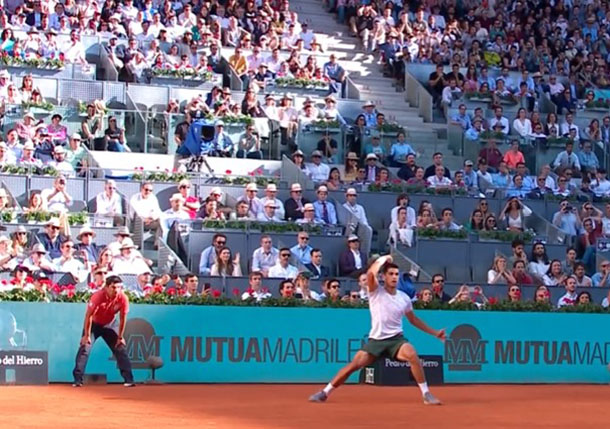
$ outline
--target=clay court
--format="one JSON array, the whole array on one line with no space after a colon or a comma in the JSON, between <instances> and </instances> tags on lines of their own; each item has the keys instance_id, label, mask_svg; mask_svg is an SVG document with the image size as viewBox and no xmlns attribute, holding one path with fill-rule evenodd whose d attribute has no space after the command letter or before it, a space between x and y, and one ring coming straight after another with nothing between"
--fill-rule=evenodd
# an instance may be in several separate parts
<instances>
[{"instance_id":1,"label":"clay court","mask_svg":"<svg viewBox=\"0 0 610 429\"><path fill-rule=\"evenodd\" d=\"M607 427L610 416L610 385L547 385L529 386L482 385L434 387L433 392L447 403L441 407L427 407L422 404L417 387L382 387L358 385L344 387L334 393L326 404L307 403L307 396L320 387L311 385L184 385L140 386L128 389L118 385L92 386L76 389L68 385L51 385L47 387L3 387L0 392L3 411L0 415L0 428L127 428L131 427L168 428L249 428L368 428L429 427L468 428L496 427L533 428L537 427L594 428Z\"/></svg>"}]
</instances>

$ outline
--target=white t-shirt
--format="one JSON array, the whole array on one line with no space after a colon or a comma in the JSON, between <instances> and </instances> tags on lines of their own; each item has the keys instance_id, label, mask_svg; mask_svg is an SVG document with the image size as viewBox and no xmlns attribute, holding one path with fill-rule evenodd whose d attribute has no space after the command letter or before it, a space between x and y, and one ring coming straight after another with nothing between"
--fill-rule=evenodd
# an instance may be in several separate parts
<instances>
[{"instance_id":1,"label":"white t-shirt","mask_svg":"<svg viewBox=\"0 0 610 429\"><path fill-rule=\"evenodd\" d=\"M402 318L404 314L413 311L411 299L404 292L397 290L394 295L387 292L384 287L379 286L373 293L369 292L369 307L371 315L371 329L369 333L369 338L377 340L383 340L403 333Z\"/></svg>"}]
</instances>

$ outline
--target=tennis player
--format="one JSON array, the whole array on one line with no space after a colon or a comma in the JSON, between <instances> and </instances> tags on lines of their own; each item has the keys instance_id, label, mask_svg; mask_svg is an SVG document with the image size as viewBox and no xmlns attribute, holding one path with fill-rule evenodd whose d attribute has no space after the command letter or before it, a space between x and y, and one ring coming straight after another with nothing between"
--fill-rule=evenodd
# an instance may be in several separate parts
<instances>
[{"instance_id":1,"label":"tennis player","mask_svg":"<svg viewBox=\"0 0 610 429\"><path fill-rule=\"evenodd\" d=\"M84 322L83 332L76 358L75 367L73 371L74 387L81 387L83 383L83 376L92 346L96 339L101 336L111 350L115 357L121 374L124 379L124 387L135 387L131 365L126 349L126 344L123 337L126 323L126 319L129 308L129 299L122 290L122 281L120 277L113 275L107 278L104 287L92 295L87 306ZM116 312L121 313L117 324ZM93 334L93 341L90 335Z\"/></svg>"},{"instance_id":2,"label":"tennis player","mask_svg":"<svg viewBox=\"0 0 610 429\"><path fill-rule=\"evenodd\" d=\"M422 394L424 405L440 405L441 401L432 395L426 382L424 372L415 348L404 338L402 327L402 316L405 315L411 324L423 331L445 341L445 329L435 330L427 325L414 314L411 300L404 292L397 290L399 275L398 266L393 263L391 255L381 257L374 262L367 273L368 292L372 326L369 335L369 341L364 345L363 349L357 352L352 362L340 370L331 382L322 390L309 397L310 402L325 402L332 391L342 385L352 373L371 364L376 360L386 356L399 361L409 362L414 377L418 384ZM384 277L384 287L379 287L378 276L380 270Z\"/></svg>"}]
</instances>

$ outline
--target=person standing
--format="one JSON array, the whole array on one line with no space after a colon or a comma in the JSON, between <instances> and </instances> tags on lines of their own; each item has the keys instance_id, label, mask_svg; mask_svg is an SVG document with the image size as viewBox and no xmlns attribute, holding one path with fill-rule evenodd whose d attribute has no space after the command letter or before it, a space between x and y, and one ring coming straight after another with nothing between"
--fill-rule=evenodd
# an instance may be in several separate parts
<instances>
[{"instance_id":1,"label":"person standing","mask_svg":"<svg viewBox=\"0 0 610 429\"><path fill-rule=\"evenodd\" d=\"M131 365L127 352L125 341L123 337L125 329L127 314L129 310L129 301L122 289L123 285L121 278L114 275L108 277L103 288L92 295L88 304L84 320L83 333L80 343L73 372L74 382L73 387L83 387L83 376L93 343L101 336L111 350L117 361L125 387L135 387ZM118 327L116 315L117 311L119 314Z\"/></svg>"}]
</instances>

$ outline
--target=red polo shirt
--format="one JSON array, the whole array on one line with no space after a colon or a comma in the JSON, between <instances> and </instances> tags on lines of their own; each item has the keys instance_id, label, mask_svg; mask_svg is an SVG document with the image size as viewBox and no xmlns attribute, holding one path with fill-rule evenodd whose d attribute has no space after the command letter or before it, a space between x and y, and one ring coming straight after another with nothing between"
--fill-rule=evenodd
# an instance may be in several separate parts
<instances>
[{"instance_id":1,"label":"red polo shirt","mask_svg":"<svg viewBox=\"0 0 610 429\"><path fill-rule=\"evenodd\" d=\"M114 320L116 312L128 313L129 309L129 301L126 295L121 291L117 291L115 298L109 298L105 289L101 289L92 295L88 304L88 308L92 310L93 316L92 321L97 324L104 325L110 324Z\"/></svg>"}]
</instances>

